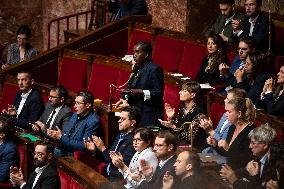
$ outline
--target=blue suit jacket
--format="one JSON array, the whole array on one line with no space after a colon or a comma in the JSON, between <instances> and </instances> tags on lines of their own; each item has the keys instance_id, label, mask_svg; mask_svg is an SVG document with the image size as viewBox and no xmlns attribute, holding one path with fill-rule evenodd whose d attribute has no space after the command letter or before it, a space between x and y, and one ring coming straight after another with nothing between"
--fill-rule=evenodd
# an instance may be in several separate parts
<instances>
[{"instance_id":1,"label":"blue suit jacket","mask_svg":"<svg viewBox=\"0 0 284 189\"><path fill-rule=\"evenodd\" d=\"M221 128L224 123L227 119L226 113L224 113L221 118L219 122L217 127L215 128L214 132L214 136L213 136L216 141L222 140L226 140L228 134L229 128L230 128L232 124L229 122L227 123L225 127L222 131L221 133Z\"/></svg>"},{"instance_id":2,"label":"blue suit jacket","mask_svg":"<svg viewBox=\"0 0 284 189\"><path fill-rule=\"evenodd\" d=\"M19 162L19 156L17 146L12 142L8 141L4 141L0 146L0 182L5 182L9 180L10 166L17 166L17 165Z\"/></svg>"},{"instance_id":3,"label":"blue suit jacket","mask_svg":"<svg viewBox=\"0 0 284 189\"><path fill-rule=\"evenodd\" d=\"M32 131L30 126L29 123L33 123L39 119L44 110L44 103L42 99L38 90L34 89L32 89L32 90L28 97L27 98L22 110L15 122L16 126L26 130L28 130ZM13 105L18 109L19 106L22 98L21 97L22 91L18 91L20 92L17 92Z\"/></svg>"},{"instance_id":4,"label":"blue suit jacket","mask_svg":"<svg viewBox=\"0 0 284 189\"><path fill-rule=\"evenodd\" d=\"M164 107L163 97L164 89L164 79L163 70L157 65L150 61L141 67L140 67L136 77L135 77L129 82L128 87L130 89L136 89L149 90L151 96L150 100L144 101L144 95L130 96L128 101L131 106L135 106L140 109L141 115L141 124L144 126L159 125L158 119L163 119Z\"/></svg>"},{"instance_id":5,"label":"blue suit jacket","mask_svg":"<svg viewBox=\"0 0 284 189\"><path fill-rule=\"evenodd\" d=\"M82 151L85 149L83 141L83 138L87 138L90 137L95 134L95 135L100 136L101 127L99 122L99 118L97 114L95 112L91 111L89 114L84 117L80 119L78 119L78 117L77 112L73 114L69 121L63 129L63 134L61 138L60 139L61 149L64 151L71 152L71 153L75 151Z\"/></svg>"}]
</instances>

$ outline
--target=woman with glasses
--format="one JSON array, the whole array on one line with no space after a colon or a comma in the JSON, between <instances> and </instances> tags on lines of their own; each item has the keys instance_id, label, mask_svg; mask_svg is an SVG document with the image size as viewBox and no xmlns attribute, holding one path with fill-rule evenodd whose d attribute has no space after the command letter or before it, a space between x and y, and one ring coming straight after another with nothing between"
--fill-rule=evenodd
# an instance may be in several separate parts
<instances>
[{"instance_id":1,"label":"woman with glasses","mask_svg":"<svg viewBox=\"0 0 284 189\"><path fill-rule=\"evenodd\" d=\"M7 63L2 65L2 69L14 64L25 60L29 58L38 54L38 50L31 45L30 43L31 31L29 27L25 25L23 25L19 27L17 31L17 43L12 43L14 44L9 45L7 53Z\"/></svg>"},{"instance_id":2,"label":"woman with glasses","mask_svg":"<svg viewBox=\"0 0 284 189\"><path fill-rule=\"evenodd\" d=\"M193 81L189 81L191 82L184 83L180 92L179 92L181 104L175 119L175 109L170 105L166 103L165 106L166 111L167 119L166 121L159 120L161 124L173 130L178 136L180 140L181 144L191 144L191 138L193 138L193 146L196 148L201 150L207 146L206 141L207 135L204 129L198 126L198 124L192 124L193 120L197 120L199 114L204 112L198 97L201 89L199 83ZM190 136L190 127L192 126L192 136Z\"/></svg>"},{"instance_id":3,"label":"woman with glasses","mask_svg":"<svg viewBox=\"0 0 284 189\"><path fill-rule=\"evenodd\" d=\"M146 128L139 128L134 131L133 144L133 146L136 152L132 158L128 168L123 161L122 155L120 154L114 153L116 152L111 153L112 162L119 170L123 175L124 179L128 182L124 186L129 189L130 188L137 188L139 184L139 181L142 179L140 175L141 167L140 162L142 161L146 161L152 168L154 172L158 164L158 160L155 154L152 149L153 142L154 138L154 134L153 133L150 129Z\"/></svg>"}]
</instances>

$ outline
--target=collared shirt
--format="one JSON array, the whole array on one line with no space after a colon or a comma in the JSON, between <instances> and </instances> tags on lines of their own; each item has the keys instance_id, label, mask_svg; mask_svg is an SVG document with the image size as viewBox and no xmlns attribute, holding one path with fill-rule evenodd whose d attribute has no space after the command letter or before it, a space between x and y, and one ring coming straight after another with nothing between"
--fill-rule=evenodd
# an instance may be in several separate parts
<instances>
[{"instance_id":1,"label":"collared shirt","mask_svg":"<svg viewBox=\"0 0 284 189\"><path fill-rule=\"evenodd\" d=\"M166 161L168 161L175 155L172 156L165 160L160 160L159 165L158 165L160 169L168 162Z\"/></svg>"},{"instance_id":2,"label":"collared shirt","mask_svg":"<svg viewBox=\"0 0 284 189\"><path fill-rule=\"evenodd\" d=\"M260 178L262 176L263 170L265 164L268 159L268 154L266 153L260 160Z\"/></svg>"},{"instance_id":3,"label":"collared shirt","mask_svg":"<svg viewBox=\"0 0 284 189\"><path fill-rule=\"evenodd\" d=\"M150 92L149 90L143 90L144 96L144 101L150 100L151 97Z\"/></svg>"},{"instance_id":4,"label":"collared shirt","mask_svg":"<svg viewBox=\"0 0 284 189\"><path fill-rule=\"evenodd\" d=\"M228 119L226 119L223 124L220 130L220 133L222 133L222 132L225 128L228 123Z\"/></svg>"},{"instance_id":5,"label":"collared shirt","mask_svg":"<svg viewBox=\"0 0 284 189\"><path fill-rule=\"evenodd\" d=\"M50 113L49 117L46 122L46 123L50 122L50 124L48 125L50 125L49 129L51 129L54 123L56 117L63 106L63 105L60 106L54 109L55 112L54 115L52 110L51 115ZM52 115L53 113L53 117ZM51 122L50 120L51 118Z\"/></svg>"},{"instance_id":6,"label":"collared shirt","mask_svg":"<svg viewBox=\"0 0 284 189\"><path fill-rule=\"evenodd\" d=\"M39 178L44 170L48 165L48 164L42 167L37 167L35 170L35 171L37 174L33 183L32 189L34 188ZM25 186L26 182L24 183L20 186L20 189L21 189Z\"/></svg>"},{"instance_id":7,"label":"collared shirt","mask_svg":"<svg viewBox=\"0 0 284 189\"><path fill-rule=\"evenodd\" d=\"M32 90L31 88L29 92L24 94L23 92L21 95L21 100L19 106L17 110L17 118L21 112L26 101L28 97Z\"/></svg>"},{"instance_id":8,"label":"collared shirt","mask_svg":"<svg viewBox=\"0 0 284 189\"><path fill-rule=\"evenodd\" d=\"M256 21L259 15L257 16L253 19L250 18L249 21L251 25L250 28L249 36L253 36L252 35L254 28L254 27L256 23Z\"/></svg>"}]
</instances>

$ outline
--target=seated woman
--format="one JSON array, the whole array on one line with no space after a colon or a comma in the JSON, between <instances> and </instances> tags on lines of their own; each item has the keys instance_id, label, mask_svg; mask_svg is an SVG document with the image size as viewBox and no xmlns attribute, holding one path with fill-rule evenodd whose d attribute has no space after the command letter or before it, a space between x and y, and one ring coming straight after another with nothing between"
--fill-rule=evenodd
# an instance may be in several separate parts
<instances>
[{"instance_id":1,"label":"seated woman","mask_svg":"<svg viewBox=\"0 0 284 189\"><path fill-rule=\"evenodd\" d=\"M29 41L31 36L31 31L29 27L25 25L22 26L21 25L17 31L17 43L12 43L14 44L9 45L7 53L7 60L6 64L2 65L2 69L14 64L25 60L29 58L38 54L38 50L31 45L30 45Z\"/></svg>"},{"instance_id":2,"label":"seated woman","mask_svg":"<svg viewBox=\"0 0 284 189\"><path fill-rule=\"evenodd\" d=\"M14 134L13 125L12 119L8 117L1 115L0 118L0 182L5 182L9 181L10 167L13 166L18 166L19 160L19 156L17 146L13 143L12 139Z\"/></svg>"},{"instance_id":3,"label":"seated woman","mask_svg":"<svg viewBox=\"0 0 284 189\"><path fill-rule=\"evenodd\" d=\"M227 113L227 119L232 125L228 131L228 135L226 140L220 140L218 143L218 147L216 146L215 150L221 155L226 157L228 161L227 164L233 168L232 169L245 167L249 160L251 160L252 156L251 150L249 148L249 144L250 142L248 136L249 132L254 128L253 124L252 124L255 118L255 110L251 100L248 98L236 98L231 100L225 105L225 109Z\"/></svg>"},{"instance_id":4,"label":"seated woman","mask_svg":"<svg viewBox=\"0 0 284 189\"><path fill-rule=\"evenodd\" d=\"M123 175L124 179L126 179L127 183L124 188L137 188L139 184L139 181L143 178L140 178L139 173L141 170L140 162L144 160L149 163L149 166L153 167L154 172L158 164L158 160L155 154L152 149L152 147L154 139L154 135L152 131L150 129L146 128L139 128L134 131L133 144L133 146L136 151L130 162L129 167L127 167L123 161L123 157L121 155L114 153L111 154L112 161L115 166L119 168L119 170Z\"/></svg>"},{"instance_id":5,"label":"seated woman","mask_svg":"<svg viewBox=\"0 0 284 189\"><path fill-rule=\"evenodd\" d=\"M229 60L226 53L226 49L224 43L222 39L219 35L209 35L207 39L207 48L208 54L203 60L203 62L199 70L199 72L197 76L196 81L200 83L208 83L213 86L216 85L221 84L224 82L223 81L220 77L219 69L219 65L222 64L229 65Z\"/></svg>"},{"instance_id":6,"label":"seated woman","mask_svg":"<svg viewBox=\"0 0 284 189\"><path fill-rule=\"evenodd\" d=\"M266 81L264 85L263 90L261 94L261 99L257 100L256 107L259 108L264 109L266 110L268 114L279 116L283 116L284 118L284 65L282 65L278 74L276 75L278 76L277 81L278 86L275 89L274 83L275 83L273 79L271 78L267 80Z\"/></svg>"},{"instance_id":7,"label":"seated woman","mask_svg":"<svg viewBox=\"0 0 284 189\"><path fill-rule=\"evenodd\" d=\"M267 56L263 53L260 51L253 51L248 53L248 57L246 58L246 62L243 69L237 69L234 75L228 75L221 71L220 70L220 74L225 76L228 80L227 80L231 85L232 87L237 88L241 88L245 90L248 94L248 98L250 98L254 104L256 100L260 95L265 82L270 76L270 75L267 71L268 65Z\"/></svg>"},{"instance_id":8,"label":"seated woman","mask_svg":"<svg viewBox=\"0 0 284 189\"><path fill-rule=\"evenodd\" d=\"M191 122L197 119L199 114L204 113L200 101L197 100L199 95L200 89L200 84L194 81L190 81L183 84L180 92L179 93L180 97L180 101L182 102L181 106L178 111L176 118L174 118L175 108L173 108L168 104L165 105L166 112L167 116L167 121L158 120L162 123L161 124L173 130L178 136L182 143L188 144L192 142L189 140L191 140L189 124L186 122ZM207 136L205 130L201 128L198 124L192 124L193 144L194 147L201 150L207 146L206 141Z\"/></svg>"}]
</instances>

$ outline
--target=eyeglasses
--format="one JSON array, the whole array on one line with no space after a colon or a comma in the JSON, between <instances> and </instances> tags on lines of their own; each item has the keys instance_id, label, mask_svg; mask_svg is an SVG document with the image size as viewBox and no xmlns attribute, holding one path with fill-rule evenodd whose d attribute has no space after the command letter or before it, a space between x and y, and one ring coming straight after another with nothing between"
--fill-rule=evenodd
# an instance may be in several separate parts
<instances>
[{"instance_id":1,"label":"eyeglasses","mask_svg":"<svg viewBox=\"0 0 284 189\"><path fill-rule=\"evenodd\" d=\"M263 142L251 141L250 140L250 145L253 145L264 144Z\"/></svg>"},{"instance_id":2,"label":"eyeglasses","mask_svg":"<svg viewBox=\"0 0 284 189\"><path fill-rule=\"evenodd\" d=\"M27 38L25 38L17 37L17 40L27 40Z\"/></svg>"},{"instance_id":3,"label":"eyeglasses","mask_svg":"<svg viewBox=\"0 0 284 189\"><path fill-rule=\"evenodd\" d=\"M76 101L73 103L78 106L84 104L85 104L87 103Z\"/></svg>"},{"instance_id":4,"label":"eyeglasses","mask_svg":"<svg viewBox=\"0 0 284 189\"><path fill-rule=\"evenodd\" d=\"M40 152L34 152L32 153L34 157L36 155L38 157L43 158L41 157L45 156L45 154Z\"/></svg>"},{"instance_id":5,"label":"eyeglasses","mask_svg":"<svg viewBox=\"0 0 284 189\"><path fill-rule=\"evenodd\" d=\"M48 98L54 98L52 99L57 98L61 98L57 96L53 96L49 95Z\"/></svg>"},{"instance_id":6,"label":"eyeglasses","mask_svg":"<svg viewBox=\"0 0 284 189\"><path fill-rule=\"evenodd\" d=\"M138 138L133 138L133 143L140 143L142 140Z\"/></svg>"},{"instance_id":7,"label":"eyeglasses","mask_svg":"<svg viewBox=\"0 0 284 189\"><path fill-rule=\"evenodd\" d=\"M120 117L119 121L124 122L122 121L128 120L130 119L126 118Z\"/></svg>"}]
</instances>

